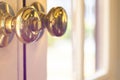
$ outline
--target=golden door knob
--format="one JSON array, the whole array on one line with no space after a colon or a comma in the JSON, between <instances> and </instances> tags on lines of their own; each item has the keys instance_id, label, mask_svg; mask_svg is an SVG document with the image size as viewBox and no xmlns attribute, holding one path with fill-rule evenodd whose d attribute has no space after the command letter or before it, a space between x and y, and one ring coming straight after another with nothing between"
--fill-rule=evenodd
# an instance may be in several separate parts
<instances>
[{"instance_id":1,"label":"golden door knob","mask_svg":"<svg viewBox=\"0 0 120 80\"><path fill-rule=\"evenodd\" d=\"M15 28L16 34L20 41L22 41L24 43L29 43L35 41L38 37L40 33L42 35L43 34L43 30L41 20L41 18L39 17L39 13L34 9L30 7L25 7L21 9L16 16L16 27Z\"/></svg>"},{"instance_id":2,"label":"golden door knob","mask_svg":"<svg viewBox=\"0 0 120 80\"><path fill-rule=\"evenodd\" d=\"M42 23L45 28L46 26L48 30L51 35L56 36L61 36L66 32L67 24L67 15L65 10L61 7L56 7L51 9L48 13L49 14L46 14L39 9L39 7L42 5L40 3L36 2L34 2L31 6L37 10L40 14L41 18L42 16L43 22Z\"/></svg>"},{"instance_id":3,"label":"golden door knob","mask_svg":"<svg viewBox=\"0 0 120 80\"><path fill-rule=\"evenodd\" d=\"M24 43L28 43L36 41L39 39L40 39L44 32L44 28L47 28L50 34L54 36L61 36L65 33L67 26L67 15L65 10L61 7L52 8L47 15L46 15L43 7L40 3L36 2L35 2L31 5L23 8L19 10L17 14L15 16L12 8L8 4L4 2L0 2L0 47L3 47L10 43L13 37L14 32L15 33L20 41Z\"/></svg>"},{"instance_id":4,"label":"golden door knob","mask_svg":"<svg viewBox=\"0 0 120 80\"><path fill-rule=\"evenodd\" d=\"M10 6L9 4L8 6L8 4L4 2L0 2L0 47L2 47L6 46L10 43L12 39L14 34L13 29L12 22L12 18L10 18L14 16L14 14L13 10Z\"/></svg>"},{"instance_id":5,"label":"golden door knob","mask_svg":"<svg viewBox=\"0 0 120 80\"><path fill-rule=\"evenodd\" d=\"M51 35L56 36L61 36L65 33L67 26L67 16L65 10L61 7L55 7L57 8L52 8L48 14L46 15L46 19L44 20L46 20L45 24L47 28Z\"/></svg>"}]
</instances>

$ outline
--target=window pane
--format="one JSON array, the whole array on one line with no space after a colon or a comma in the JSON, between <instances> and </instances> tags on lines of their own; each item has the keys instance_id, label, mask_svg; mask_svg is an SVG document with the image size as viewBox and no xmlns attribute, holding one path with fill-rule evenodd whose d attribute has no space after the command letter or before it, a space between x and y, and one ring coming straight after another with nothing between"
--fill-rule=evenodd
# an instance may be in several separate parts
<instances>
[{"instance_id":1,"label":"window pane","mask_svg":"<svg viewBox=\"0 0 120 80\"><path fill-rule=\"evenodd\" d=\"M96 1L94 0L84 0L85 4L85 17L84 18L85 30L84 45L84 77L86 78L91 76L95 73L96 69L96 45L95 36L96 22L96 10L95 12L96 5Z\"/></svg>"}]
</instances>

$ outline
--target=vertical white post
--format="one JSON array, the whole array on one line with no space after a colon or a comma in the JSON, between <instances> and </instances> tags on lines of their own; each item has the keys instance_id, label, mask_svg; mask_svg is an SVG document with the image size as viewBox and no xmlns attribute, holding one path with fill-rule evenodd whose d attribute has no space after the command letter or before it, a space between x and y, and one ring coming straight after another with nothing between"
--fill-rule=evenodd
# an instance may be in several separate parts
<instances>
[{"instance_id":1,"label":"vertical white post","mask_svg":"<svg viewBox=\"0 0 120 80\"><path fill-rule=\"evenodd\" d=\"M72 33L73 47L73 73L74 77L73 75L73 80L84 80L84 56L83 52L84 48L83 46L84 42L84 0L72 0Z\"/></svg>"}]
</instances>

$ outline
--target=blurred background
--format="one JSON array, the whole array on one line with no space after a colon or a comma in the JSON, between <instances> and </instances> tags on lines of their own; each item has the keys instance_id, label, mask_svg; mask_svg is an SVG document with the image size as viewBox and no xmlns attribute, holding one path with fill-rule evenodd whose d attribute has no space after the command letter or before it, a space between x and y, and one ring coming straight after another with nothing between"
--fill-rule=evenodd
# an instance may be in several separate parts
<instances>
[{"instance_id":1,"label":"blurred background","mask_svg":"<svg viewBox=\"0 0 120 80\"><path fill-rule=\"evenodd\" d=\"M72 3L71 5L72 0L47 0L47 6L48 12L52 7L56 6L60 6L64 7L68 15L68 24L67 31L64 36L60 37L61 38L51 37L48 32L48 47L47 64L47 71L48 80L73 80L72 76L73 62L73 57L72 57L74 53L73 54L72 47L72 27L74 28L74 26L72 26L72 17L75 17L73 16L72 15ZM96 61L97 61L96 58L97 53L96 52L96 34L95 36L97 26L96 25L96 0L84 0L85 13L84 16L84 49L84 78L92 76L96 71L97 66Z\"/></svg>"}]
</instances>

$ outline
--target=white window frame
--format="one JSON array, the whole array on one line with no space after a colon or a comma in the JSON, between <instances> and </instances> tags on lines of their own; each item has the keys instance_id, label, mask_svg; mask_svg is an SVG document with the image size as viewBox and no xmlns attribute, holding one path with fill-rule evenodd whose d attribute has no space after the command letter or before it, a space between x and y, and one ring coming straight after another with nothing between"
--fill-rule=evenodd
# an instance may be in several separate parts
<instances>
[{"instance_id":1,"label":"white window frame","mask_svg":"<svg viewBox=\"0 0 120 80\"><path fill-rule=\"evenodd\" d=\"M118 50L119 52L118 41L118 32L119 34L118 28L119 30L118 25L119 24L118 15L119 8L118 6L119 0L97 0L99 1L98 8L99 11L97 11L101 13L98 15L97 16L99 20L98 21L98 25L101 27L99 28L101 32L98 34L100 37L100 56L100 66L101 70L96 72L95 75L91 76L91 78L86 79L89 80L119 80L118 74L119 66L118 68L119 63ZM73 36L72 34L73 42L73 80L87 80L85 79L84 78L84 54L83 50L84 46L84 0L72 0L72 15L73 15L72 19L73 25L72 23Z\"/></svg>"}]
</instances>

